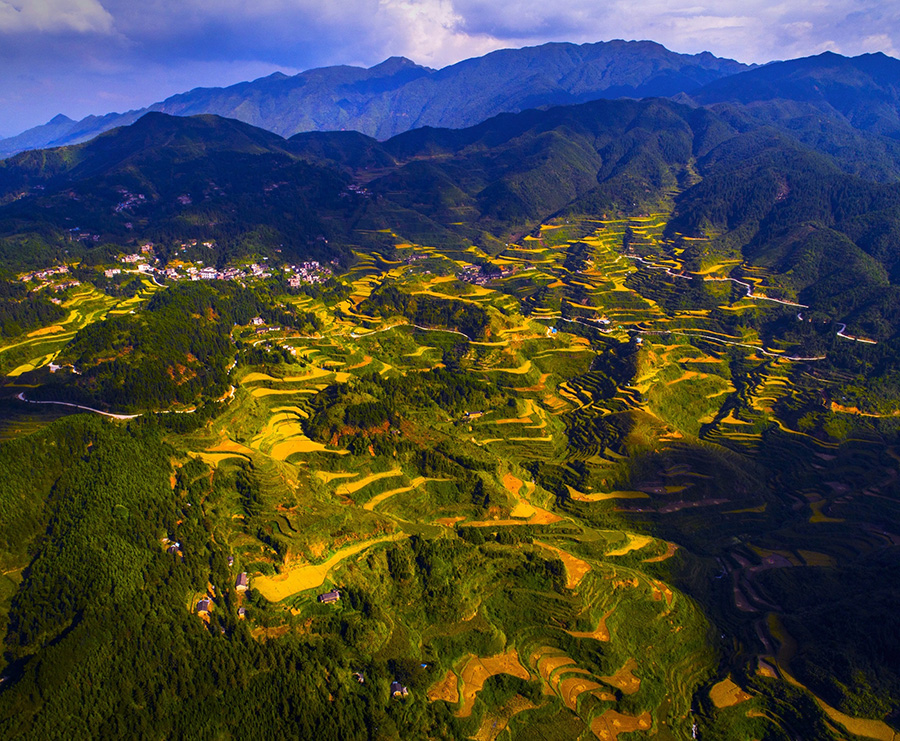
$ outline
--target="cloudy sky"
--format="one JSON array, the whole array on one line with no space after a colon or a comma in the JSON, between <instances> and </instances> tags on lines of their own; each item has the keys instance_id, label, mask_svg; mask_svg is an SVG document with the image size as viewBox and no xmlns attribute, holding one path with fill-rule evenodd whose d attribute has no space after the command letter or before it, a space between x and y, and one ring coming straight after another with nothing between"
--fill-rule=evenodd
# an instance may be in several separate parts
<instances>
[{"instance_id":1,"label":"cloudy sky","mask_svg":"<svg viewBox=\"0 0 900 741\"><path fill-rule=\"evenodd\" d=\"M374 65L388 56L402 55L434 68L499 48L539 44L549 41L591 42L618 38L655 40L680 53L707 51L741 61L759 63L833 50L848 55L877 51L900 57L900 4L895 0L629 0L522 0L514 3L501 0L0 0L0 136L9 136L63 113L73 118L137 108L197 86L227 85L280 70L287 73L333 64Z\"/></svg>"}]
</instances>

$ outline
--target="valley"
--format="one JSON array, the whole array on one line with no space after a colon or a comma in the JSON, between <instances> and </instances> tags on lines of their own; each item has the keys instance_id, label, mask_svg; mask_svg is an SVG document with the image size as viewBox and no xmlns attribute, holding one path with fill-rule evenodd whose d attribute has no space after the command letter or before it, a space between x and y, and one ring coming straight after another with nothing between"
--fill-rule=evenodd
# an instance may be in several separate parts
<instances>
[{"instance_id":1,"label":"valley","mask_svg":"<svg viewBox=\"0 0 900 741\"><path fill-rule=\"evenodd\" d=\"M337 279L347 285L346 298L278 295L288 309L318 318L316 330L302 333L280 326L235 325L231 341L273 359L239 354L216 410L142 416L184 418L189 429L161 431L179 479L174 491L204 530L184 531L187 514L170 522L163 534L184 552L211 547L234 566L205 575L214 623L227 635L239 629L233 614L239 604L256 640L337 640L353 666L388 666L410 695L394 701L398 724L440 723L453 738L617 738L638 732L666 738L784 738L813 723L828 737L895 738L882 717L842 712L832 706L863 707L890 691L870 684L868 691L822 682L821 671L833 671L817 647L848 636L838 628L848 576L861 561L884 559L900 541L893 516L898 471L894 421L836 403L847 380L828 358L832 348L856 343L826 325L816 331L801 319L804 308L768 273L667 229L670 212L631 218L558 220L490 255L476 247L456 250L398 242L387 254L359 252ZM4 434L43 426L15 396L30 393L77 330L124 312L141 312L159 288L149 283L135 298L117 302L87 288L66 301L67 320L2 348L9 415ZM221 573L248 573L251 591L236 598ZM803 330L817 332L826 352L811 353ZM342 594L336 605L320 605L317 596L334 588ZM813 588L836 602L810 605ZM803 695L808 704L785 701L785 692Z\"/></svg>"}]
</instances>

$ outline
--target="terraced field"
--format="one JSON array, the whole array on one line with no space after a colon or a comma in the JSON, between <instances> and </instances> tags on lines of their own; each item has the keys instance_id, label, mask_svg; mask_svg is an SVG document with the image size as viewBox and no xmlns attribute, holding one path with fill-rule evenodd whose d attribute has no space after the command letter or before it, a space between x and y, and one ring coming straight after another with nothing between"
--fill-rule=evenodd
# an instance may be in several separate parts
<instances>
[{"instance_id":1,"label":"terraced field","mask_svg":"<svg viewBox=\"0 0 900 741\"><path fill-rule=\"evenodd\" d=\"M805 583L900 545L900 536L877 517L875 503L893 502L900 459L885 442L888 432L846 426L884 421L825 404L818 388L838 388L840 380L819 371L791 331L797 307L765 297L773 288L765 272L717 252L710 241L670 233L663 213L636 218L548 225L496 253L473 247L448 253L399 241L393 252L361 254L341 277L350 292L334 305L306 296L288 297L298 308L321 317L321 329L307 337L276 329L264 335L269 346L292 350L293 361L235 368L222 413L187 434L167 433L182 466L205 464L197 480L212 482L199 504L215 523L211 537L251 578L249 597L262 635L347 641L360 660L402 674L415 700L464 727L470 739L528 739L552 728L570 738L692 738L698 728L716 738L790 737L797 722L771 682L802 692L819 718L868 738L893 738L883 718L857 719L836 709L791 673L787 633L777 616L798 620L804 607L789 600ZM148 292L124 303L87 290L68 301L69 318L0 349L9 383L51 360L80 327L116 312L138 311ZM485 312L484 336L477 340L461 331L459 314L433 312L434 322L412 321L412 311L376 314L371 300L389 287L414 301L446 302ZM339 603L319 605L316 596L332 587L343 591Z\"/></svg>"}]
</instances>

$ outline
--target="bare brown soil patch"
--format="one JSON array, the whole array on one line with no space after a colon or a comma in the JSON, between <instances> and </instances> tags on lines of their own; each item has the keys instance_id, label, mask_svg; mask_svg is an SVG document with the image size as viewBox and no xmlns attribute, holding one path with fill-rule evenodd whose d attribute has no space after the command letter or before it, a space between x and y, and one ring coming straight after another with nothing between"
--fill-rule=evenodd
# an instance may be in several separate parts
<instances>
[{"instance_id":1,"label":"bare brown soil patch","mask_svg":"<svg viewBox=\"0 0 900 741\"><path fill-rule=\"evenodd\" d=\"M608 710L591 722L591 730L600 741L615 741L620 733L627 733L639 730L649 730L651 726L651 716L648 710L636 717L623 714L613 710Z\"/></svg>"},{"instance_id":2,"label":"bare brown soil patch","mask_svg":"<svg viewBox=\"0 0 900 741\"><path fill-rule=\"evenodd\" d=\"M629 695L634 694L640 689L640 679L634 676L633 671L639 668L634 658L629 658L623 667L610 676L599 677L602 681L620 690L625 694Z\"/></svg>"},{"instance_id":3,"label":"bare brown soil patch","mask_svg":"<svg viewBox=\"0 0 900 741\"><path fill-rule=\"evenodd\" d=\"M507 491L514 497L518 497L522 487L523 481L511 473L506 473L503 477L502 482Z\"/></svg>"},{"instance_id":4,"label":"bare brown soil patch","mask_svg":"<svg viewBox=\"0 0 900 741\"><path fill-rule=\"evenodd\" d=\"M448 670L444 677L429 688L427 692L427 698L432 702L440 700L455 705L459 700L458 679L456 675L452 670Z\"/></svg>"},{"instance_id":5,"label":"bare brown soil patch","mask_svg":"<svg viewBox=\"0 0 900 741\"><path fill-rule=\"evenodd\" d=\"M548 511L539 507L534 507L536 513L526 521L529 524L538 524L542 525L547 524L553 524L562 520L562 517Z\"/></svg>"},{"instance_id":6,"label":"bare brown soil patch","mask_svg":"<svg viewBox=\"0 0 900 741\"><path fill-rule=\"evenodd\" d=\"M290 625L283 625L267 628L261 627L251 630L251 636L259 640L275 639L282 638L290 632Z\"/></svg>"}]
</instances>

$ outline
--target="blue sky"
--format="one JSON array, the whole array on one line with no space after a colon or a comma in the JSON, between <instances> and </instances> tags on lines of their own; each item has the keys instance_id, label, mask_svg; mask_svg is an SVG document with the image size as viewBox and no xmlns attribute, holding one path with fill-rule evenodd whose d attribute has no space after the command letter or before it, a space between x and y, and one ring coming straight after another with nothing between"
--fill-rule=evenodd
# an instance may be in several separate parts
<instances>
[{"instance_id":1,"label":"blue sky","mask_svg":"<svg viewBox=\"0 0 900 741\"><path fill-rule=\"evenodd\" d=\"M197 86L227 85L280 70L289 74L309 68L334 64L374 65L389 56L402 55L434 68L500 48L539 44L549 41L591 42L618 38L654 40L679 53L708 52L746 62L763 62L832 51L848 55L877 51L900 57L900 3L895 0L657 0L577 0L504 2L500 0L0 0L0 136L9 136L61 113L74 118L136 108Z\"/></svg>"}]
</instances>

